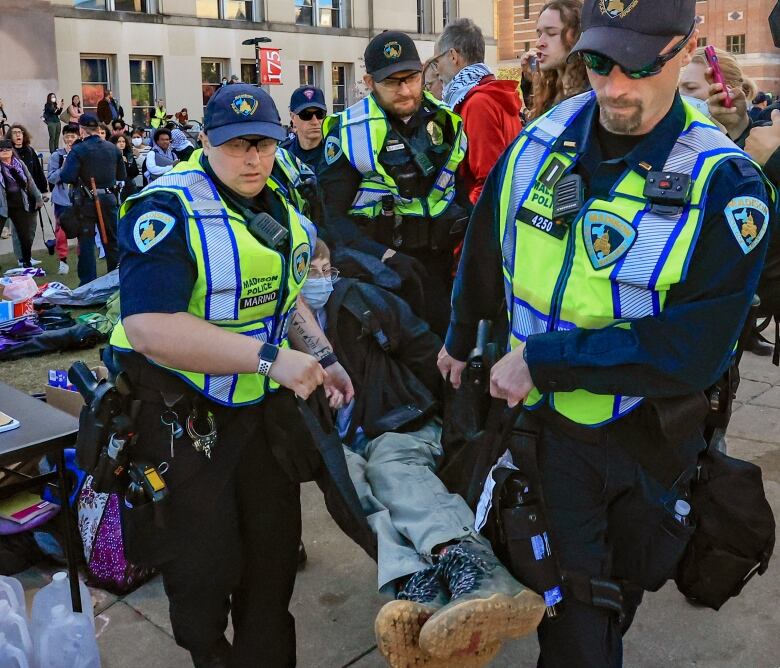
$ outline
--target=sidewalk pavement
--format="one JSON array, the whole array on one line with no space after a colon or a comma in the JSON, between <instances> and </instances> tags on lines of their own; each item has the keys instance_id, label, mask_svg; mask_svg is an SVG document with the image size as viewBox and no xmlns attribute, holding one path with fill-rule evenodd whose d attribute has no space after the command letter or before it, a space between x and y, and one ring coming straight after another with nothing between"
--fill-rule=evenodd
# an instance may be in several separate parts
<instances>
[{"instance_id":1,"label":"sidewalk pavement","mask_svg":"<svg viewBox=\"0 0 780 668\"><path fill-rule=\"evenodd\" d=\"M373 619L385 600L376 593L376 565L341 533L325 510L319 490L311 483L302 490L304 540L309 556L308 564L298 577L292 608L297 621L298 665L304 668L380 668L386 664L374 646ZM625 665L634 668L656 668L660 666L722 668L780 668L780 556L775 556L768 573L751 581L740 597L731 600L718 612L690 606L671 583L658 593L647 595L625 642ZM191 667L187 653L177 647L172 637L165 597L159 577L122 599L93 589L98 637L104 668L135 668L140 665L179 668ZM765 487L776 516L780 516L780 370L767 359L747 354L743 360L740 392L728 436L729 453L762 466ZM534 668L537 656L535 636L509 644L491 665L497 668ZM49 574L33 568L22 575L28 597L48 580Z\"/></svg>"}]
</instances>

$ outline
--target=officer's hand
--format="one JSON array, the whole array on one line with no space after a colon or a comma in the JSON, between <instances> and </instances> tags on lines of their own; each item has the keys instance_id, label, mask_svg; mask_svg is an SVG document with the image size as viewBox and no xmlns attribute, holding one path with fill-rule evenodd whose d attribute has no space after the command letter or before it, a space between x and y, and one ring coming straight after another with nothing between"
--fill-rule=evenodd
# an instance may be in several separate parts
<instances>
[{"instance_id":1,"label":"officer's hand","mask_svg":"<svg viewBox=\"0 0 780 668\"><path fill-rule=\"evenodd\" d=\"M747 139L745 146L745 151L759 164L763 167L780 146L780 110L774 109L771 115L772 121L772 125L760 127L754 127L751 131Z\"/></svg>"},{"instance_id":2,"label":"officer's hand","mask_svg":"<svg viewBox=\"0 0 780 668\"><path fill-rule=\"evenodd\" d=\"M35 207L36 210L41 209L44 205L44 201L48 201L48 198L44 198L44 200L38 201L36 202Z\"/></svg>"},{"instance_id":3,"label":"officer's hand","mask_svg":"<svg viewBox=\"0 0 780 668\"><path fill-rule=\"evenodd\" d=\"M726 91L721 83L712 83L711 69L707 69L706 78L710 82L709 95L707 102L711 117L723 126L730 138L736 139L748 128L750 121L747 111L747 101L744 91L740 88L730 88ZM729 109L724 103L728 95L732 99L732 105Z\"/></svg>"},{"instance_id":4,"label":"officer's hand","mask_svg":"<svg viewBox=\"0 0 780 668\"><path fill-rule=\"evenodd\" d=\"M521 345L500 360L492 369L490 379L490 395L495 398L507 400L508 406L512 408L524 401L534 386L529 369L523 357L525 346Z\"/></svg>"},{"instance_id":5,"label":"officer's hand","mask_svg":"<svg viewBox=\"0 0 780 668\"><path fill-rule=\"evenodd\" d=\"M449 380L454 388L458 389L461 385L462 374L466 367L466 363L455 359L447 352L446 347L442 347L438 355L437 361L437 365L440 372L445 381Z\"/></svg>"},{"instance_id":6,"label":"officer's hand","mask_svg":"<svg viewBox=\"0 0 780 668\"><path fill-rule=\"evenodd\" d=\"M324 382L326 374L315 358L308 354L282 347L279 351L277 358L272 365L269 375L272 379L284 387L291 390L298 396L305 399L320 385Z\"/></svg>"},{"instance_id":7,"label":"officer's hand","mask_svg":"<svg viewBox=\"0 0 780 668\"><path fill-rule=\"evenodd\" d=\"M326 396L329 401L329 405L332 409L336 410L351 402L354 397L354 389L350 378L346 371L340 363L335 363L327 368L324 384Z\"/></svg>"}]
</instances>

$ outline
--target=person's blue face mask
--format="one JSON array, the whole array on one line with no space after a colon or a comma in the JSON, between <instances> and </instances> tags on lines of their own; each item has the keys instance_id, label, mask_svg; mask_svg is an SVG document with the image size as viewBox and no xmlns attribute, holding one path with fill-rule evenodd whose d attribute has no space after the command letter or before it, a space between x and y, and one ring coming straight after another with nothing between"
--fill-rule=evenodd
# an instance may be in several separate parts
<instances>
[{"instance_id":1,"label":"person's blue face mask","mask_svg":"<svg viewBox=\"0 0 780 668\"><path fill-rule=\"evenodd\" d=\"M310 278L306 280L301 292L306 301L314 310L323 309L333 291L333 285L330 277L324 277L320 278Z\"/></svg>"}]
</instances>

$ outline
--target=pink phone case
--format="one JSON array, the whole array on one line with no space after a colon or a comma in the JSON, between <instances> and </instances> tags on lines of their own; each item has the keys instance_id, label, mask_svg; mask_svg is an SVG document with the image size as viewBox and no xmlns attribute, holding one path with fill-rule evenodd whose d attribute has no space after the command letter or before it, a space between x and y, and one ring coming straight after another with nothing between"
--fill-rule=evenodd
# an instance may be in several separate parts
<instances>
[{"instance_id":1,"label":"pink phone case","mask_svg":"<svg viewBox=\"0 0 780 668\"><path fill-rule=\"evenodd\" d=\"M727 96L724 101L724 106L730 109L733 105L732 101L729 95L728 95L729 90L722 73L714 46L710 45L705 48L705 56L710 67L711 67L714 81L721 84L723 86L723 90L727 93Z\"/></svg>"}]
</instances>

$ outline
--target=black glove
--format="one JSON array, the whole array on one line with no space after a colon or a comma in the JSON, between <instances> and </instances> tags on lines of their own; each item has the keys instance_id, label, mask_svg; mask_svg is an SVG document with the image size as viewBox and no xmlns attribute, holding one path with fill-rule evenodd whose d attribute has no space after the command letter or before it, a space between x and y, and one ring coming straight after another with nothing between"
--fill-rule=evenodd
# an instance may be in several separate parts
<instances>
[{"instance_id":1,"label":"black glove","mask_svg":"<svg viewBox=\"0 0 780 668\"><path fill-rule=\"evenodd\" d=\"M410 256L397 252L384 261L385 265L392 269L400 276L402 283L399 294L409 305L414 313L422 319L426 319L426 312L424 286L424 281L429 279L427 271L422 263Z\"/></svg>"}]
</instances>

